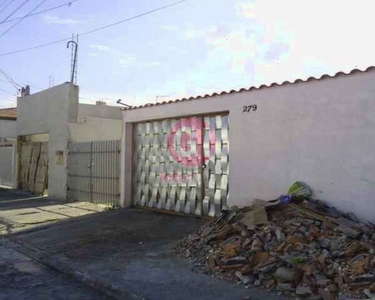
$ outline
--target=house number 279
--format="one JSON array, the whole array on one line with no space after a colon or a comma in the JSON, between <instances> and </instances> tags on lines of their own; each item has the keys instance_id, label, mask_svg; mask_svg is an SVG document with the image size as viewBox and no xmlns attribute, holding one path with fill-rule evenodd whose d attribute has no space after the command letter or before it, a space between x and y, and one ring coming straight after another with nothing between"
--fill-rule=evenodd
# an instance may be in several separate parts
<instances>
[{"instance_id":1,"label":"house number 279","mask_svg":"<svg viewBox=\"0 0 375 300\"><path fill-rule=\"evenodd\" d=\"M243 113L248 113L252 111L256 111L257 109L257 105L251 105L247 106L243 106Z\"/></svg>"}]
</instances>

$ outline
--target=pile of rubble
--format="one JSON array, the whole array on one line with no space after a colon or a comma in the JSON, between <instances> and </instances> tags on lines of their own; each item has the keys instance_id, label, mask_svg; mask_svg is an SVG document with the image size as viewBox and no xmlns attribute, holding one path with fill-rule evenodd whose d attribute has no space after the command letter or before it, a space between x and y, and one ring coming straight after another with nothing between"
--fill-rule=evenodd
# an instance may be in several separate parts
<instances>
[{"instance_id":1,"label":"pile of rubble","mask_svg":"<svg viewBox=\"0 0 375 300\"><path fill-rule=\"evenodd\" d=\"M280 295L284 294L300 298L332 300L330 299L375 299L375 225L361 223L351 214L341 214L336 210L317 203L306 201L297 204L292 202L282 204L282 201L270 202L258 201L256 205L241 209L235 207L228 211L223 211L221 216L205 224L198 232L183 239L176 248L176 252L194 261L195 268L199 268L212 275L240 282L247 286L258 286L270 290L276 289Z\"/></svg>"}]
</instances>

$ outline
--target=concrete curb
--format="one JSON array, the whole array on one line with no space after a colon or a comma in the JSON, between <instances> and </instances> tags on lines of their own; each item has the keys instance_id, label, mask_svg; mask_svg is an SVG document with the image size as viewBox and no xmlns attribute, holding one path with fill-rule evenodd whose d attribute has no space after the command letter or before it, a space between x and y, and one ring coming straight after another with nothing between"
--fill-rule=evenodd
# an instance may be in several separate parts
<instances>
[{"instance_id":1,"label":"concrete curb","mask_svg":"<svg viewBox=\"0 0 375 300\"><path fill-rule=\"evenodd\" d=\"M26 245L16 240L5 237L0 237L0 245L13 249L31 258L40 264L48 268L63 274L114 299L121 300L148 300L147 298L137 291L123 291L120 287L104 282L100 278L96 278L86 273L82 273L76 270L66 262L56 257L52 258L42 251L29 245Z\"/></svg>"},{"instance_id":2,"label":"concrete curb","mask_svg":"<svg viewBox=\"0 0 375 300\"><path fill-rule=\"evenodd\" d=\"M52 228L68 226L74 223L78 223L85 222L91 219L99 217L97 213L85 215L79 217L64 219L54 222L39 225L32 228L22 230L8 234L2 236L13 239L13 237L26 234L49 229ZM155 213L181 217L190 218L200 219L199 217L192 215L186 215L172 212L164 211L159 211L155 209L145 207L139 208L130 208L131 210L142 211L151 211ZM121 209L117 209L100 212L100 218L105 218L109 216L114 216L122 213L123 209L119 208ZM6 219L10 224L13 222L10 220ZM206 221L213 218L207 218ZM23 245L26 247L28 245Z\"/></svg>"}]
</instances>

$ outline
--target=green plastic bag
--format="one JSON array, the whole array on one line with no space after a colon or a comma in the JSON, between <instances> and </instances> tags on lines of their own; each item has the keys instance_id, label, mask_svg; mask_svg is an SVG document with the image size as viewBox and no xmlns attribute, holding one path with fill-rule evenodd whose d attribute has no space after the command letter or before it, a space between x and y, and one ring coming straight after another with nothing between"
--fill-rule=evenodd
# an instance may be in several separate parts
<instances>
[{"instance_id":1,"label":"green plastic bag","mask_svg":"<svg viewBox=\"0 0 375 300\"><path fill-rule=\"evenodd\" d=\"M299 181L295 181L290 187L288 191L288 195L292 198L297 199L310 199L312 195L312 192L308 185L303 182Z\"/></svg>"}]
</instances>

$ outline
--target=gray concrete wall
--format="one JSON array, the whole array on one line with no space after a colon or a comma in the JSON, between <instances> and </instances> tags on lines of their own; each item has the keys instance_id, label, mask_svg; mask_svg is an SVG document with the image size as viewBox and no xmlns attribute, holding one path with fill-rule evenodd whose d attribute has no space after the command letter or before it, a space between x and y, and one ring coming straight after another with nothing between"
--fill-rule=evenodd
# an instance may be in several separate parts
<instances>
[{"instance_id":1,"label":"gray concrete wall","mask_svg":"<svg viewBox=\"0 0 375 300\"><path fill-rule=\"evenodd\" d=\"M78 112L80 119L86 117L99 118L112 119L116 119L120 120L122 119L122 115L119 107L104 105L79 104L79 112Z\"/></svg>"},{"instance_id":2,"label":"gray concrete wall","mask_svg":"<svg viewBox=\"0 0 375 300\"><path fill-rule=\"evenodd\" d=\"M291 84L247 92L218 96L211 98L125 111L123 113L124 127L124 149L131 149L132 141L131 130L127 130L132 122L200 114L229 111L230 130L229 134L230 146L229 205L247 205L253 198L273 199L285 193L292 182L296 180L303 180L313 188L316 198L322 199L344 211L353 211L359 218L375 221L374 207L375 188L375 70L360 73L304 83ZM123 205L129 205L131 196L131 151L124 151L122 174L122 197ZM243 107L255 104L259 107L255 112L243 113Z\"/></svg>"},{"instance_id":3,"label":"gray concrete wall","mask_svg":"<svg viewBox=\"0 0 375 300\"><path fill-rule=\"evenodd\" d=\"M49 133L49 192L50 196L62 199L66 199L66 188L67 180L66 159L67 147L69 139L69 122L76 122L78 117L78 86L69 83L65 83L29 96L18 98L17 104L18 110L17 135L20 136ZM57 165L55 161L56 151L64 151L64 165Z\"/></svg>"},{"instance_id":4,"label":"gray concrete wall","mask_svg":"<svg viewBox=\"0 0 375 300\"><path fill-rule=\"evenodd\" d=\"M0 147L0 185L11 186L12 186L13 168L13 163L12 165L13 157L13 147Z\"/></svg>"},{"instance_id":5,"label":"gray concrete wall","mask_svg":"<svg viewBox=\"0 0 375 300\"><path fill-rule=\"evenodd\" d=\"M39 134L31 135L30 137L30 141L33 142L49 142L49 135L48 133L46 134Z\"/></svg>"},{"instance_id":6,"label":"gray concrete wall","mask_svg":"<svg viewBox=\"0 0 375 300\"><path fill-rule=\"evenodd\" d=\"M16 136L16 121L10 120L6 120L0 119L0 138L15 138Z\"/></svg>"},{"instance_id":7,"label":"gray concrete wall","mask_svg":"<svg viewBox=\"0 0 375 300\"><path fill-rule=\"evenodd\" d=\"M122 128L123 128L121 120L106 119L96 118L87 118L81 123L69 123L70 139L71 142L84 142L106 140L121 140L122 134Z\"/></svg>"}]
</instances>

